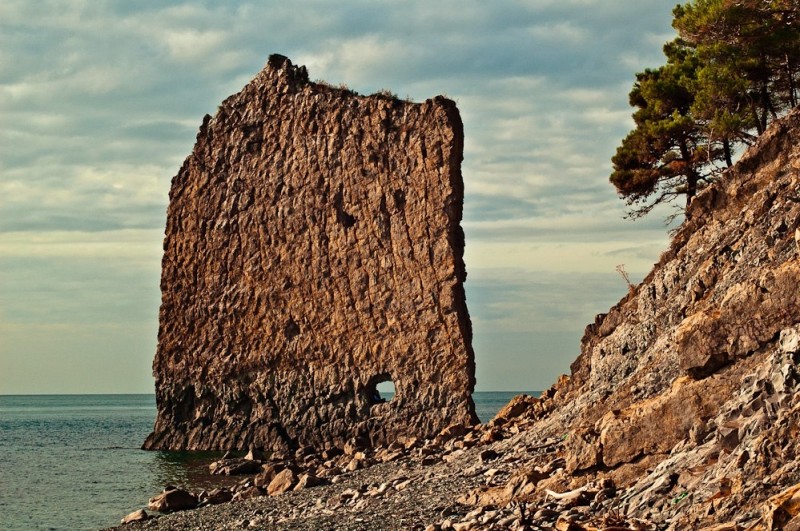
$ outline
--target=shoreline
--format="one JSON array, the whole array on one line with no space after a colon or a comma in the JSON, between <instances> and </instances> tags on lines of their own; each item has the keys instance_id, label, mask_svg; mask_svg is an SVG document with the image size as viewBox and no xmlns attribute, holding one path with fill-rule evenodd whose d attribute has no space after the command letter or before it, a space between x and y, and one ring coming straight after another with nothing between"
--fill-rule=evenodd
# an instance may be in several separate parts
<instances>
[{"instance_id":1,"label":"shoreline","mask_svg":"<svg viewBox=\"0 0 800 531\"><path fill-rule=\"evenodd\" d=\"M228 529L256 528L287 529L423 529L449 520L459 522L475 509L455 499L487 483L486 471L493 470L489 482L498 484L509 478L519 457L510 452L518 446L515 441L525 433L497 444L479 443L478 434L487 434L487 425L477 425L466 434L443 441L422 443L391 462L375 463L361 469L346 471L333 477L331 484L269 496L264 496L167 514L145 521L108 528L117 530ZM500 456L513 457L504 461L501 457L481 461L481 453L490 448ZM470 433L475 444L470 448L459 448ZM373 456L389 450L383 448L369 454Z\"/></svg>"},{"instance_id":2,"label":"shoreline","mask_svg":"<svg viewBox=\"0 0 800 531\"><path fill-rule=\"evenodd\" d=\"M107 529L120 531L144 529L155 531L186 529L289 529L310 530L417 529L422 530L527 529L536 523L552 527L558 522L599 522L619 500L613 486L602 482L590 483L576 495L563 493L574 478L564 471L564 440L539 427L532 418L520 417L520 404L529 405L539 400L529 398L514 401L492 421L470 427L451 426L433 440L419 441L402 450L390 447L344 453L340 462L364 456L365 468L343 470L330 478L330 484L269 496L262 496L177 512ZM536 490L537 483L553 488Z\"/></svg>"},{"instance_id":3,"label":"shoreline","mask_svg":"<svg viewBox=\"0 0 800 531\"><path fill-rule=\"evenodd\" d=\"M12 445L6 458L8 477L4 477L4 491L15 504L0 510L3 529L22 531L30 529L98 529L117 525L123 516L139 508L147 510L148 499L161 491L165 485L176 485L195 492L225 485L230 487L245 476L212 476L208 465L222 457L222 452L210 454L191 452L146 452L139 449L141 442L153 426L152 395L141 394L133 395L108 395L37 396L33 398L4 398L4 424L9 429L7 441ZM491 411L480 416L484 421L493 416L510 397L507 393L475 392L478 411L483 405L490 404ZM62 512L62 507L86 507L90 509L69 514ZM11 473L19 469L29 471L22 475Z\"/></svg>"}]
</instances>

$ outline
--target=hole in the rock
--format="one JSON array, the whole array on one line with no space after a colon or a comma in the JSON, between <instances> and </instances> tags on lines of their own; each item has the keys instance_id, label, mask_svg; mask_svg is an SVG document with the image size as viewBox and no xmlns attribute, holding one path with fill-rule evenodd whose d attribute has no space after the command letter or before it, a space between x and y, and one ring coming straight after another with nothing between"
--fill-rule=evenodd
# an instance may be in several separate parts
<instances>
[{"instance_id":1,"label":"hole in the rock","mask_svg":"<svg viewBox=\"0 0 800 531\"><path fill-rule=\"evenodd\" d=\"M376 387L376 389L380 395L388 400L392 399L396 393L396 389L394 384L390 379L389 381L383 382Z\"/></svg>"},{"instance_id":2,"label":"hole in the rock","mask_svg":"<svg viewBox=\"0 0 800 531\"><path fill-rule=\"evenodd\" d=\"M384 373L374 377L372 379L367 387L368 400L373 404L376 404L391 401L394 397L396 393L396 388L394 383L388 373Z\"/></svg>"}]
</instances>

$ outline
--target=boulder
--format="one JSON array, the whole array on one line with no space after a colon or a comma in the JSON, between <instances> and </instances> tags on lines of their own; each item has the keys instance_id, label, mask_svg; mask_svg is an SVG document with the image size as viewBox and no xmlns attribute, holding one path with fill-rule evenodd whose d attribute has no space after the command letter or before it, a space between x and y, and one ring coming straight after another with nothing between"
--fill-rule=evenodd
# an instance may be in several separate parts
<instances>
[{"instance_id":1,"label":"boulder","mask_svg":"<svg viewBox=\"0 0 800 531\"><path fill-rule=\"evenodd\" d=\"M441 443L451 440L455 438L462 437L470 430L469 426L460 423L456 423L448 426L440 431L436 439Z\"/></svg>"},{"instance_id":2,"label":"boulder","mask_svg":"<svg viewBox=\"0 0 800 531\"><path fill-rule=\"evenodd\" d=\"M215 505L229 502L233 499L233 494L228 488L216 488L207 493L204 497L202 494L199 498L200 505Z\"/></svg>"},{"instance_id":3,"label":"boulder","mask_svg":"<svg viewBox=\"0 0 800 531\"><path fill-rule=\"evenodd\" d=\"M234 494L231 501L236 501L259 497L263 496L267 493L262 488L252 485L251 485L244 488L240 489Z\"/></svg>"},{"instance_id":4,"label":"boulder","mask_svg":"<svg viewBox=\"0 0 800 531\"><path fill-rule=\"evenodd\" d=\"M294 488L294 490L301 490L314 487L323 485L329 483L324 479L316 476L312 474L302 474Z\"/></svg>"},{"instance_id":5,"label":"boulder","mask_svg":"<svg viewBox=\"0 0 800 531\"><path fill-rule=\"evenodd\" d=\"M150 499L148 505L148 509L159 512L165 513L196 508L198 504L198 498L194 494L179 488L169 487L160 494Z\"/></svg>"},{"instance_id":6,"label":"boulder","mask_svg":"<svg viewBox=\"0 0 800 531\"><path fill-rule=\"evenodd\" d=\"M515 397L498 412L489 424L491 425L500 424L500 421L506 422L521 416L528 411L531 410L534 405L539 402L540 399L524 394Z\"/></svg>"},{"instance_id":7,"label":"boulder","mask_svg":"<svg viewBox=\"0 0 800 531\"><path fill-rule=\"evenodd\" d=\"M251 461L261 461L265 460L264 454L259 449L255 448L251 448L243 459Z\"/></svg>"},{"instance_id":8,"label":"boulder","mask_svg":"<svg viewBox=\"0 0 800 531\"><path fill-rule=\"evenodd\" d=\"M256 474L262 470L261 461L244 458L235 458L233 459L227 459L214 462L209 465L210 472L214 475L243 475Z\"/></svg>"},{"instance_id":9,"label":"boulder","mask_svg":"<svg viewBox=\"0 0 800 531\"><path fill-rule=\"evenodd\" d=\"M139 508L139 510L132 512L127 515L121 520L121 524L128 524L134 522L143 521L148 520L149 516L145 510Z\"/></svg>"},{"instance_id":10,"label":"boulder","mask_svg":"<svg viewBox=\"0 0 800 531\"><path fill-rule=\"evenodd\" d=\"M275 477L275 476L285 468L283 464L279 463L267 463L262 466L262 472L254 478L254 483L256 486L263 487L268 485Z\"/></svg>"},{"instance_id":11,"label":"boulder","mask_svg":"<svg viewBox=\"0 0 800 531\"><path fill-rule=\"evenodd\" d=\"M287 468L276 475L267 487L267 491L270 496L273 496L281 494L290 490L297 484L297 479L294 472L290 469Z\"/></svg>"}]
</instances>

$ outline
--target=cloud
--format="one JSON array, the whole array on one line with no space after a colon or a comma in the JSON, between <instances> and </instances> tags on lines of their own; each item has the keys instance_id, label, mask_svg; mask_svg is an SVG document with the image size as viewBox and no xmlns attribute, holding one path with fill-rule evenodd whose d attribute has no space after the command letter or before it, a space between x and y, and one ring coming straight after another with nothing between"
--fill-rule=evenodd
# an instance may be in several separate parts
<instances>
[{"instance_id":1,"label":"cloud","mask_svg":"<svg viewBox=\"0 0 800 531\"><path fill-rule=\"evenodd\" d=\"M479 358L479 373L489 382L500 382L499 370L527 357L524 346L533 340L522 323L559 323L563 335L541 339L563 351L585 323L588 305L609 305L609 297L587 299L582 292L596 282L609 295L616 262L637 273L646 271L666 238L658 216L634 224L620 220L626 209L607 182L611 154L632 123L626 97L635 71L662 63L661 45L671 38L670 5L657 0L612 3L602 0L512 0L500 3L455 0L394 2L301 0L296 2L124 0L27 1L5 0L0 27L0 191L0 255L4 261L4 295L5 317L19 315L39 326L69 318L77 322L154 319L160 248L170 180L191 150L202 116L245 85L263 66L269 53L281 53L308 67L311 79L323 79L368 94L384 88L419 101L443 93L457 101L465 126L465 228L476 343L497 349L496 371ZM548 378L556 375L545 353L534 357ZM110 329L108 341L116 345L128 339ZM511 334L505 347L496 327ZM51 309L39 311L33 301Z\"/></svg>"},{"instance_id":2,"label":"cloud","mask_svg":"<svg viewBox=\"0 0 800 531\"><path fill-rule=\"evenodd\" d=\"M138 166L110 164L106 167L80 166L42 160L34 170L25 166L8 169L0 183L0 194L4 197L3 214L4 220L0 232L39 231L71 231L94 232L113 231L126 228L164 228L166 204L163 188L169 180L165 177L170 170L147 165Z\"/></svg>"},{"instance_id":3,"label":"cloud","mask_svg":"<svg viewBox=\"0 0 800 531\"><path fill-rule=\"evenodd\" d=\"M595 161L608 159L612 147L631 122L624 98L618 94L620 75L613 50L631 38L648 42L665 33L664 19L656 24L652 6L629 6L625 9L602 2L511 2L502 9L481 2L409 3L344 3L335 10L314 1L262 8L250 3L161 4L154 2L139 10L117 3L75 3L71 9L55 2L43 16L27 4L15 2L8 9L8 49L36 50L28 54L29 68L3 83L0 107L10 122L3 136L10 166L42 156L76 162L144 159L165 161L165 153L187 153L196 127L176 126L198 120L228 93L221 91L237 79L236 91L273 50L258 50L268 45L309 66L312 76L342 82L364 93L386 88L421 99L442 90L459 101L468 134L465 174L474 193L496 192L500 187L513 194L539 197L551 190L561 195L561 188L534 183L543 179L604 179ZM610 31L607 23L622 15L637 21L637 31ZM43 53L47 42L61 53ZM609 140L597 145L598 129ZM150 125L137 130L136 123L149 120ZM591 81L596 75L604 78L599 84ZM534 158L536 166L521 164Z\"/></svg>"},{"instance_id":4,"label":"cloud","mask_svg":"<svg viewBox=\"0 0 800 531\"><path fill-rule=\"evenodd\" d=\"M568 277L551 270L538 270L507 268L493 269L475 269L469 272L469 299L484 310L474 318L476 325L498 331L520 332L570 330L581 329L593 319L599 308L608 308L626 294L627 285L614 270L604 273L574 273ZM532 320L528 310L535 305L539 310L536 320Z\"/></svg>"},{"instance_id":5,"label":"cloud","mask_svg":"<svg viewBox=\"0 0 800 531\"><path fill-rule=\"evenodd\" d=\"M76 231L3 233L0 237L0 267L9 281L4 281L0 287L0 299L4 302L0 312L0 321L6 323L48 325L151 324L155 322L159 301L158 283L161 249L158 242L163 238L163 230L119 230L103 232L80 232Z\"/></svg>"}]
</instances>

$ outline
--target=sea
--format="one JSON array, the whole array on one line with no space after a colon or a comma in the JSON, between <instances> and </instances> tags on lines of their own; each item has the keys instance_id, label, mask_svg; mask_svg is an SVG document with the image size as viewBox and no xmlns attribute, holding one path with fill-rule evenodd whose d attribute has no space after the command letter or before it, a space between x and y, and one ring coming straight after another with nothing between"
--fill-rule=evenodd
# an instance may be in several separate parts
<instances>
[{"instance_id":1,"label":"sea","mask_svg":"<svg viewBox=\"0 0 800 531\"><path fill-rule=\"evenodd\" d=\"M140 446L153 427L156 412L154 395L0 395L0 531L72 530L98 529L118 524L123 515L146 506L147 500L168 485L175 485L197 491L237 479L208 475L208 464L221 456L213 452L151 452L140 450ZM513 397L523 392L475 392L473 396L479 418L485 423Z\"/></svg>"}]
</instances>

